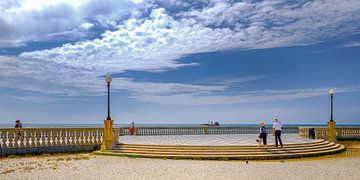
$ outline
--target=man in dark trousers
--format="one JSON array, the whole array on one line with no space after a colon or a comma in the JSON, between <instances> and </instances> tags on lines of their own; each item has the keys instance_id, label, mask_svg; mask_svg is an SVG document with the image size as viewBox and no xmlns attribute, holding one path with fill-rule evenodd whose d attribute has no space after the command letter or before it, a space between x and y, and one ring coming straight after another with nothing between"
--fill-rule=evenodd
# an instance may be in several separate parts
<instances>
[{"instance_id":1,"label":"man in dark trousers","mask_svg":"<svg viewBox=\"0 0 360 180\"><path fill-rule=\"evenodd\" d=\"M281 134L283 126L282 125L276 117L274 120L272 131L273 136L275 136L275 144L277 148L278 146L278 140L279 142L281 147L283 147L282 141L281 138Z\"/></svg>"},{"instance_id":2,"label":"man in dark trousers","mask_svg":"<svg viewBox=\"0 0 360 180\"><path fill-rule=\"evenodd\" d=\"M22 124L20 120L18 120L20 119L16 120L15 127L16 128L22 128Z\"/></svg>"},{"instance_id":3,"label":"man in dark trousers","mask_svg":"<svg viewBox=\"0 0 360 180\"><path fill-rule=\"evenodd\" d=\"M15 124L15 128L22 128L22 124L20 120L18 120L20 119L16 120ZM20 130L17 134L17 139L19 139L21 135L21 134Z\"/></svg>"}]
</instances>

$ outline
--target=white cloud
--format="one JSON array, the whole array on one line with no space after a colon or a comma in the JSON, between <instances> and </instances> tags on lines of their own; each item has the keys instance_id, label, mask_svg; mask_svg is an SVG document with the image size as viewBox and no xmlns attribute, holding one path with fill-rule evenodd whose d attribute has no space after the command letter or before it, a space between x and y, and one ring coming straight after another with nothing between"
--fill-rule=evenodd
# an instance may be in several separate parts
<instances>
[{"instance_id":1,"label":"white cloud","mask_svg":"<svg viewBox=\"0 0 360 180\"><path fill-rule=\"evenodd\" d=\"M85 70L77 69L70 67L48 62L30 60L14 57L0 56L0 80L1 82L0 87L7 88L12 88L25 91L38 92L46 94L53 94L69 96L84 95L91 95L103 92L100 81L97 77L97 73Z\"/></svg>"},{"instance_id":2,"label":"white cloud","mask_svg":"<svg viewBox=\"0 0 360 180\"><path fill-rule=\"evenodd\" d=\"M2 0L0 3L0 48L7 47L14 47L26 45L27 42L36 41L44 41L53 40L58 38L81 39L88 35L81 30L85 27L89 28L90 23L99 27L107 27L105 28L115 27L117 23L122 21L128 16L132 16L132 12L140 10L145 7L143 3L134 3L130 0L124 0L120 1L114 0L96 1L98 0L80 0L76 1L72 0ZM67 36L52 36L55 34L62 35L66 32L72 32L65 35Z\"/></svg>"},{"instance_id":3,"label":"white cloud","mask_svg":"<svg viewBox=\"0 0 360 180\"><path fill-rule=\"evenodd\" d=\"M215 1L200 9L184 11L172 16L170 11L163 8L157 8L152 10L148 17L135 19L131 18L118 25L116 30L106 32L98 39L63 45L63 46L47 50L23 53L19 56L26 58L40 59L65 64L71 66L92 69L109 72L120 72L128 70L157 71L178 68L187 65L177 62L178 59L189 54L237 49L254 49L301 45L315 43L333 37L341 36L345 34L358 33L360 18L355 14L360 14L360 0L345 2L339 1L310 1L306 3L287 3L283 1L243 2Z\"/></svg>"},{"instance_id":4,"label":"white cloud","mask_svg":"<svg viewBox=\"0 0 360 180\"><path fill-rule=\"evenodd\" d=\"M181 93L170 95L149 94L143 93L133 94L132 98L138 101L156 103L161 104L184 105L198 106L207 105L216 105L233 104L256 103L262 102L283 101L300 99L328 95L329 88L312 88L308 89L298 89L278 90L274 90L254 91L244 92L239 95L229 96L221 96L213 94L206 95L187 93ZM360 91L360 86L354 86L350 87L340 87L336 88L337 93L343 93L356 92Z\"/></svg>"},{"instance_id":5,"label":"white cloud","mask_svg":"<svg viewBox=\"0 0 360 180\"><path fill-rule=\"evenodd\" d=\"M81 27L86 30L88 30L92 28L93 26L94 28L94 24L86 22L86 23L81 24Z\"/></svg>"},{"instance_id":6,"label":"white cloud","mask_svg":"<svg viewBox=\"0 0 360 180\"><path fill-rule=\"evenodd\" d=\"M235 95L217 95L230 90L233 86L263 79L269 76L260 75L235 78L227 78L209 79L197 84L171 83L159 83L139 81L129 78L114 78L111 88L114 92L125 91L129 93L131 99L142 102L191 106L214 105L235 104L254 103L276 101L283 101L315 97L327 95L330 88L320 88L273 90L251 91L240 92ZM69 66L37 60L28 60L16 57L0 56L0 80L1 82L0 87L17 89L27 93L16 95L3 93L3 97L26 101L42 102L58 100L70 101L72 96L94 96L105 95L106 91L104 78L100 72L76 68ZM360 91L360 86L353 86L349 87L336 87L337 93L347 93Z\"/></svg>"},{"instance_id":7,"label":"white cloud","mask_svg":"<svg viewBox=\"0 0 360 180\"><path fill-rule=\"evenodd\" d=\"M350 42L352 43L348 43L340 46L340 48L349 48L356 47L360 47L360 42Z\"/></svg>"},{"instance_id":8,"label":"white cloud","mask_svg":"<svg viewBox=\"0 0 360 180\"><path fill-rule=\"evenodd\" d=\"M166 1L162 4L148 1L136 1L136 5L131 1L113 1L109 0L105 2L95 1L55 1L36 6L27 6L25 1L14 2L8 1L0 3L0 10L4 13L0 14L0 43L3 47L22 45L29 41L56 37L66 34L81 36L83 32L77 29L82 27L86 29L98 26L111 29L102 34L100 38L73 43L50 49L23 53L16 57L0 57L2 87L13 87L28 91L34 91L52 94L79 95L95 95L103 93L103 80L99 77L107 74L123 72L128 70L147 71L163 71L196 64L189 64L178 62L180 58L190 54L238 49L253 49L292 46L316 43L329 38L358 33L360 25L360 1L355 0L311 1L294 2L278 1L248 1L244 2L222 1L211 1L207 3L200 1L189 2L181 1ZM244 103L249 102L260 102L260 98L266 101L295 99L322 95L325 90L315 89L304 93L299 90L290 90L290 93L274 93L268 92L271 96L261 94L245 94L231 97L217 96L211 93L228 90L232 83L226 84L216 83L205 85L169 83L136 82L132 79L122 78L117 78L118 83L113 86L116 90L125 90L130 92L135 99L148 102L163 103L174 103L188 105ZM192 3L202 4L192 8L183 8L190 7ZM175 9L171 6L183 6Z\"/></svg>"},{"instance_id":9,"label":"white cloud","mask_svg":"<svg viewBox=\"0 0 360 180\"><path fill-rule=\"evenodd\" d=\"M37 92L43 94L52 94L64 96L93 96L104 95L106 90L104 78L102 76L101 72L99 72L83 69L75 68L59 64L35 60L28 60L16 57L0 56L0 80L1 82L0 87L7 88L12 88L25 91L26 92ZM127 91L131 93L170 94L179 93L199 93L204 94L216 91L222 91L226 89L231 82L225 84L204 85L173 83L138 82L130 78L114 78L114 82L112 84L112 89L115 91Z\"/></svg>"}]
</instances>

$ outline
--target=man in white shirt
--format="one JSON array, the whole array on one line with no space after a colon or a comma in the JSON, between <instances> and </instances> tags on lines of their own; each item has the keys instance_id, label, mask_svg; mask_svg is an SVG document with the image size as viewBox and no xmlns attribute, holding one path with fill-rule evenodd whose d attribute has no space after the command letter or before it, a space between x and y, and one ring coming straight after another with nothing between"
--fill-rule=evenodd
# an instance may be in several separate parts
<instances>
[{"instance_id":1,"label":"man in white shirt","mask_svg":"<svg viewBox=\"0 0 360 180\"><path fill-rule=\"evenodd\" d=\"M278 146L278 141L280 142L280 146L283 147L283 145L281 139L281 132L283 127L281 123L276 117L274 120L272 131L273 136L275 136L275 144L277 148Z\"/></svg>"}]
</instances>

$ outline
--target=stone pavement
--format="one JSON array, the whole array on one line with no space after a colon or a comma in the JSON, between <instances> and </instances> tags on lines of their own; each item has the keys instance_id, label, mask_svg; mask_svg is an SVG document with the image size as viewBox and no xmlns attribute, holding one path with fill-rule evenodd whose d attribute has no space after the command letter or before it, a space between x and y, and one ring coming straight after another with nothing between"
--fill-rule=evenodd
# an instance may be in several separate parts
<instances>
[{"instance_id":1,"label":"stone pavement","mask_svg":"<svg viewBox=\"0 0 360 180\"><path fill-rule=\"evenodd\" d=\"M256 139L258 136L258 134L223 134L219 135L173 135L151 136L120 136L119 141L120 143L129 144L151 144L174 145L253 145L257 144ZM300 137L298 134L283 134L281 136L283 144L296 143L309 142L314 141ZM267 138L268 144L274 144L274 137L272 134L268 134Z\"/></svg>"}]
</instances>

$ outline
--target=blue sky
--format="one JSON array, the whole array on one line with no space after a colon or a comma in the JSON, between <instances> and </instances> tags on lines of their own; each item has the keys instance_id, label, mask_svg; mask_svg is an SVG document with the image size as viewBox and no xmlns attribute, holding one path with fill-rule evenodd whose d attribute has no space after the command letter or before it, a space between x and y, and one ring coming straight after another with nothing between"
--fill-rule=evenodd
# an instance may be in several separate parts
<instances>
[{"instance_id":1,"label":"blue sky","mask_svg":"<svg viewBox=\"0 0 360 180\"><path fill-rule=\"evenodd\" d=\"M106 84L103 77L111 74L113 78L112 87L112 117L118 123L199 123L218 121L222 123L256 123L260 121L271 122L274 117L278 117L285 123L326 123L329 119L329 89L335 88L335 120L340 124L359 124L360 103L360 1L354 0L285 1L287 0L268 1L204 0L186 1L166 0L162 1L150 0L95 1L91 0L70 1L64 0L45 1L39 0L23 1L0 1L0 48L0 123L11 123L18 118L27 123L101 123L106 117Z\"/></svg>"}]
</instances>

